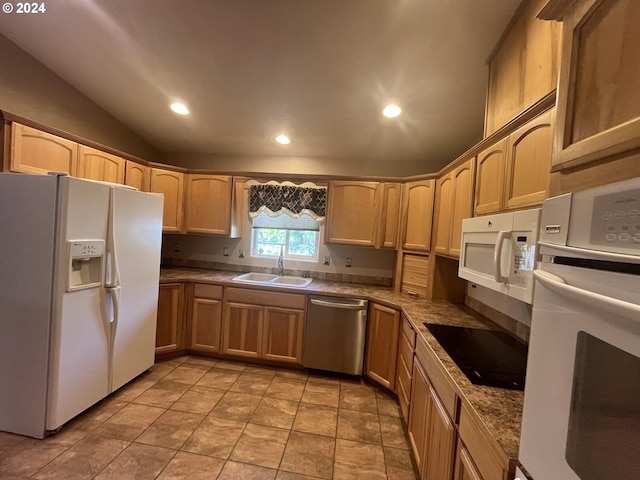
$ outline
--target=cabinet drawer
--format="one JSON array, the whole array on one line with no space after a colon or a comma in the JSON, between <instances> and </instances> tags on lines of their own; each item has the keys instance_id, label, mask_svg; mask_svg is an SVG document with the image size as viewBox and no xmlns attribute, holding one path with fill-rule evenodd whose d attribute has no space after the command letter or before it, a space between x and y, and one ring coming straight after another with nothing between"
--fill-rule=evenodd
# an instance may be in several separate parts
<instances>
[{"instance_id":1,"label":"cabinet drawer","mask_svg":"<svg viewBox=\"0 0 640 480\"><path fill-rule=\"evenodd\" d=\"M412 351L415 346L416 337L416 333L413 327L406 317L403 316L402 327L402 332L407 339Z\"/></svg>"},{"instance_id":2,"label":"cabinet drawer","mask_svg":"<svg viewBox=\"0 0 640 480\"><path fill-rule=\"evenodd\" d=\"M399 363L403 364L409 378L411 377L413 369L413 358L414 350L412 345L407 338L403 333L400 338L399 353L400 353L399 357L400 361Z\"/></svg>"},{"instance_id":3,"label":"cabinet drawer","mask_svg":"<svg viewBox=\"0 0 640 480\"><path fill-rule=\"evenodd\" d=\"M298 294L280 293L269 291L255 290L231 287L227 287L225 291L225 300L231 302L236 302L254 304L266 306L274 306L286 308L291 308L304 310L306 303L306 296Z\"/></svg>"},{"instance_id":4,"label":"cabinet drawer","mask_svg":"<svg viewBox=\"0 0 640 480\"><path fill-rule=\"evenodd\" d=\"M504 479L508 468L509 461L490 435L484 426L476 417L475 413L469 409L468 405L463 405L460 414L460 420L458 429L461 440L470 454L473 462L484 479Z\"/></svg>"},{"instance_id":5,"label":"cabinet drawer","mask_svg":"<svg viewBox=\"0 0 640 480\"><path fill-rule=\"evenodd\" d=\"M223 287L219 285L215 285L203 284L196 283L194 286L194 298L199 298L214 299L218 300L222 299L223 293Z\"/></svg>"},{"instance_id":6,"label":"cabinet drawer","mask_svg":"<svg viewBox=\"0 0 640 480\"><path fill-rule=\"evenodd\" d=\"M403 361L400 357L398 364L398 369L396 381L397 385L396 390L404 420L408 423L408 416L411 393L411 377L408 373Z\"/></svg>"},{"instance_id":7,"label":"cabinet drawer","mask_svg":"<svg viewBox=\"0 0 640 480\"><path fill-rule=\"evenodd\" d=\"M425 371L444 407L452 419L457 419L458 401L458 397L453 387L448 379L448 375L431 349L421 338L417 340L415 354L418 360L423 366Z\"/></svg>"}]
</instances>

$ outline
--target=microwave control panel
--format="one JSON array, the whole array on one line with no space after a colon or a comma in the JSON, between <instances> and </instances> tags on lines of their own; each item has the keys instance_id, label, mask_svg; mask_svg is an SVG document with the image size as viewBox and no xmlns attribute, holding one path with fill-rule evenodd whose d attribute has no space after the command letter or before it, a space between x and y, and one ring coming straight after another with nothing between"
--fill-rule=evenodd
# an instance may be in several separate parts
<instances>
[{"instance_id":1,"label":"microwave control panel","mask_svg":"<svg viewBox=\"0 0 640 480\"><path fill-rule=\"evenodd\" d=\"M593 207L589 242L596 245L625 248L640 251L640 188L633 189L596 196L593 200Z\"/></svg>"},{"instance_id":2,"label":"microwave control panel","mask_svg":"<svg viewBox=\"0 0 640 480\"><path fill-rule=\"evenodd\" d=\"M535 267L535 242L532 232L512 232L512 270L510 276L510 284L525 287L531 279L531 273Z\"/></svg>"}]
</instances>

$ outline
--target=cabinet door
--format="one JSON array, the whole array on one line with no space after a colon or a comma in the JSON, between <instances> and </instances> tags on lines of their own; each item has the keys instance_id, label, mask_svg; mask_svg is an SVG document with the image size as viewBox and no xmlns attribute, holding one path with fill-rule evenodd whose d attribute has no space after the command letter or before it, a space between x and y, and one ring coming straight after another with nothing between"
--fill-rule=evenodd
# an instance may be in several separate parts
<instances>
[{"instance_id":1,"label":"cabinet door","mask_svg":"<svg viewBox=\"0 0 640 480\"><path fill-rule=\"evenodd\" d=\"M541 204L547 195L551 165L553 130L553 117L556 110L551 110L517 130L509 136L509 153L507 157L504 205L507 209Z\"/></svg>"},{"instance_id":2,"label":"cabinet door","mask_svg":"<svg viewBox=\"0 0 640 480\"><path fill-rule=\"evenodd\" d=\"M434 198L435 184L435 180L422 180L424 181L409 182L405 184L405 214L403 215L405 224L404 232L403 247L406 250L423 251L427 253L430 249Z\"/></svg>"},{"instance_id":3,"label":"cabinet door","mask_svg":"<svg viewBox=\"0 0 640 480\"><path fill-rule=\"evenodd\" d=\"M578 2L573 2L566 11L560 12L563 21L563 39L562 62L558 87L558 116L553 164L557 166L571 167L636 149L640 146L640 97L637 93L640 89L640 57L637 52L640 47L640 3L636 0L585 0Z\"/></svg>"},{"instance_id":4,"label":"cabinet door","mask_svg":"<svg viewBox=\"0 0 640 480\"><path fill-rule=\"evenodd\" d=\"M385 248L397 248L398 241L400 212L401 190L401 184L384 183L381 225L381 237L379 245Z\"/></svg>"},{"instance_id":5,"label":"cabinet door","mask_svg":"<svg viewBox=\"0 0 640 480\"><path fill-rule=\"evenodd\" d=\"M46 174L51 171L65 172L73 176L77 175L78 144L74 142L16 123L11 123L11 138L10 171L34 174Z\"/></svg>"},{"instance_id":6,"label":"cabinet door","mask_svg":"<svg viewBox=\"0 0 640 480\"><path fill-rule=\"evenodd\" d=\"M430 393L427 377L423 370L421 365L416 361L414 356L414 365L411 388L411 394L409 415L409 419L407 427L408 431L408 436L417 466L421 473L424 468L427 436L429 420L429 411L428 406Z\"/></svg>"},{"instance_id":7,"label":"cabinet door","mask_svg":"<svg viewBox=\"0 0 640 480\"><path fill-rule=\"evenodd\" d=\"M126 161L121 157L83 145L79 145L78 172L78 177L94 180L123 184L125 179L125 169Z\"/></svg>"},{"instance_id":8,"label":"cabinet door","mask_svg":"<svg viewBox=\"0 0 640 480\"><path fill-rule=\"evenodd\" d=\"M365 374L370 378L391 390L394 390L399 328L400 328L400 311L377 304L371 302L369 312L367 330Z\"/></svg>"},{"instance_id":9,"label":"cabinet door","mask_svg":"<svg viewBox=\"0 0 640 480\"><path fill-rule=\"evenodd\" d=\"M125 184L133 187L141 191L146 192L150 191L150 169L145 166L129 160L126 161L125 178Z\"/></svg>"},{"instance_id":10,"label":"cabinet door","mask_svg":"<svg viewBox=\"0 0 640 480\"><path fill-rule=\"evenodd\" d=\"M173 284L161 284L159 289L157 323L156 334L156 354L165 353L181 350L182 346L183 312L183 284L177 283Z\"/></svg>"},{"instance_id":11,"label":"cabinet door","mask_svg":"<svg viewBox=\"0 0 640 480\"><path fill-rule=\"evenodd\" d=\"M302 359L303 332L304 326L304 310L289 309L274 307L265 307L263 337L262 358L272 360L297 364L302 364Z\"/></svg>"},{"instance_id":12,"label":"cabinet door","mask_svg":"<svg viewBox=\"0 0 640 480\"><path fill-rule=\"evenodd\" d=\"M333 243L362 246L376 246L379 227L382 192L382 185L377 182L333 181L329 183L327 221L325 235L327 243Z\"/></svg>"},{"instance_id":13,"label":"cabinet door","mask_svg":"<svg viewBox=\"0 0 640 480\"><path fill-rule=\"evenodd\" d=\"M231 209L231 193L232 179L228 176L205 175L187 174L186 179L185 221L185 229L187 233L200 233L228 235L230 231Z\"/></svg>"},{"instance_id":14,"label":"cabinet door","mask_svg":"<svg viewBox=\"0 0 640 480\"><path fill-rule=\"evenodd\" d=\"M256 305L245 304L232 302L225 303L223 321L223 336L222 353L232 355L254 358L260 357L262 349L261 343L263 326L263 317L264 307Z\"/></svg>"},{"instance_id":15,"label":"cabinet door","mask_svg":"<svg viewBox=\"0 0 640 480\"><path fill-rule=\"evenodd\" d=\"M456 428L439 399L432 386L429 387L429 424L427 436L427 451L423 467L423 480L433 480L450 479L453 471L456 434Z\"/></svg>"},{"instance_id":16,"label":"cabinet door","mask_svg":"<svg viewBox=\"0 0 640 480\"><path fill-rule=\"evenodd\" d=\"M459 257L460 251L462 220L472 216L473 204L474 159L471 159L460 166L454 171L452 177L454 185L452 207L452 215L447 253L452 256Z\"/></svg>"},{"instance_id":17,"label":"cabinet door","mask_svg":"<svg viewBox=\"0 0 640 480\"><path fill-rule=\"evenodd\" d=\"M163 232L182 232L183 214L183 193L184 175L178 172L155 168L151 169L151 191L155 193L160 193L164 195L163 228Z\"/></svg>"},{"instance_id":18,"label":"cabinet door","mask_svg":"<svg viewBox=\"0 0 640 480\"><path fill-rule=\"evenodd\" d=\"M450 230L453 196L454 192L452 175L449 174L437 180L436 185L435 233L433 249L438 253L446 254L449 246Z\"/></svg>"},{"instance_id":19,"label":"cabinet door","mask_svg":"<svg viewBox=\"0 0 640 480\"><path fill-rule=\"evenodd\" d=\"M468 451L460 441L458 441L456 452L455 468L453 480L483 480L482 477L475 466Z\"/></svg>"},{"instance_id":20,"label":"cabinet door","mask_svg":"<svg viewBox=\"0 0 640 480\"><path fill-rule=\"evenodd\" d=\"M504 138L479 154L477 158L477 166L475 184L475 200L474 211L475 215L496 212L502 208L502 201L504 186L504 175L507 150L507 138Z\"/></svg>"},{"instance_id":21,"label":"cabinet door","mask_svg":"<svg viewBox=\"0 0 640 480\"><path fill-rule=\"evenodd\" d=\"M222 300L199 298L194 298L192 308L191 342L190 348L195 351L199 351L207 353L220 353L222 313Z\"/></svg>"}]
</instances>

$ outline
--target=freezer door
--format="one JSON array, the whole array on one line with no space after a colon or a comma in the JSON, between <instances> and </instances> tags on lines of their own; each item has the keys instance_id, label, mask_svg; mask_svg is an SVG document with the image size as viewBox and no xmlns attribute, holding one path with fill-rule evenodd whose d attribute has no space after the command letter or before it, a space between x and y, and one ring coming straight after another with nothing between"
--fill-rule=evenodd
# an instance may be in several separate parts
<instances>
[{"instance_id":1,"label":"freezer door","mask_svg":"<svg viewBox=\"0 0 640 480\"><path fill-rule=\"evenodd\" d=\"M161 253L163 196L155 194L145 193L116 187L112 187L112 208L108 247L111 250L107 267L109 280L107 291L112 298L113 311L112 352L112 376L111 391L116 390L152 366L154 362L160 261Z\"/></svg>"},{"instance_id":2,"label":"freezer door","mask_svg":"<svg viewBox=\"0 0 640 480\"><path fill-rule=\"evenodd\" d=\"M95 287L67 292L72 241L81 240L106 241L109 209L109 197L110 187L94 182L68 177L59 177L59 232L57 247L55 274L57 278L54 295L54 314L52 319L50 369L46 430L55 430L69 420L109 394L109 344L110 326L104 313L105 291L101 284Z\"/></svg>"}]
</instances>

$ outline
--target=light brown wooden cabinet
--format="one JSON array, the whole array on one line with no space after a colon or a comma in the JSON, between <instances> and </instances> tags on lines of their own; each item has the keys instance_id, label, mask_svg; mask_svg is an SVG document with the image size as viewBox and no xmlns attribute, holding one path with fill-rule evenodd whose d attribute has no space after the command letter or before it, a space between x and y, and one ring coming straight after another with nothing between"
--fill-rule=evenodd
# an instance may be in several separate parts
<instances>
[{"instance_id":1,"label":"light brown wooden cabinet","mask_svg":"<svg viewBox=\"0 0 640 480\"><path fill-rule=\"evenodd\" d=\"M78 177L88 179L113 183L124 184L125 176L126 160L118 156L90 147L83 145L78 145Z\"/></svg>"},{"instance_id":2,"label":"light brown wooden cabinet","mask_svg":"<svg viewBox=\"0 0 640 480\"><path fill-rule=\"evenodd\" d=\"M485 125L485 138L498 130L521 113L553 91L557 85L560 62L561 24L541 21L535 17L548 0L527 0L522 3L489 60L489 79Z\"/></svg>"},{"instance_id":3,"label":"light brown wooden cabinet","mask_svg":"<svg viewBox=\"0 0 640 480\"><path fill-rule=\"evenodd\" d=\"M193 289L193 299L192 304L189 347L191 351L207 353L219 353L221 349L222 309L223 287L218 285L198 284L194 284Z\"/></svg>"},{"instance_id":4,"label":"light brown wooden cabinet","mask_svg":"<svg viewBox=\"0 0 640 480\"><path fill-rule=\"evenodd\" d=\"M553 161L554 169L569 168L629 152L640 147L640 97L637 93L640 89L640 57L637 52L640 48L640 3L635 0L551 0L540 15L542 19L563 20L562 59L558 89L558 116ZM629 176L637 176L640 172L636 171Z\"/></svg>"},{"instance_id":5,"label":"light brown wooden cabinet","mask_svg":"<svg viewBox=\"0 0 640 480\"><path fill-rule=\"evenodd\" d=\"M398 337L400 326L400 311L375 303L370 303L368 315L366 341L367 348L364 371L367 376L390 390L394 390L398 342Z\"/></svg>"},{"instance_id":6,"label":"light brown wooden cabinet","mask_svg":"<svg viewBox=\"0 0 640 480\"><path fill-rule=\"evenodd\" d=\"M456 456L453 480L483 480L474 463L468 451L462 443L458 441L456 452Z\"/></svg>"},{"instance_id":7,"label":"light brown wooden cabinet","mask_svg":"<svg viewBox=\"0 0 640 480\"><path fill-rule=\"evenodd\" d=\"M398 396L399 403L404 420L408 425L411 394L411 388L413 372L413 361L416 333L407 318L403 314L401 330L398 341L398 352L396 370L396 376L395 391Z\"/></svg>"},{"instance_id":8,"label":"light brown wooden cabinet","mask_svg":"<svg viewBox=\"0 0 640 480\"><path fill-rule=\"evenodd\" d=\"M9 165L9 171L34 174L46 174L50 172L65 172L72 176L77 176L78 158L78 144L74 142L21 124L13 121L10 125L11 135L11 141Z\"/></svg>"},{"instance_id":9,"label":"light brown wooden cabinet","mask_svg":"<svg viewBox=\"0 0 640 480\"><path fill-rule=\"evenodd\" d=\"M155 350L156 354L163 354L178 351L183 348L183 339L184 317L183 307L184 287L183 283L168 283L159 285L158 309L156 335L156 346Z\"/></svg>"},{"instance_id":10,"label":"light brown wooden cabinet","mask_svg":"<svg viewBox=\"0 0 640 480\"><path fill-rule=\"evenodd\" d=\"M404 222L402 246L404 250L424 252L429 252L431 245L431 240L433 209L435 188L435 180L431 179L419 181L408 182L404 185L403 220Z\"/></svg>"},{"instance_id":11,"label":"light brown wooden cabinet","mask_svg":"<svg viewBox=\"0 0 640 480\"><path fill-rule=\"evenodd\" d=\"M183 230L183 200L184 174L180 172L155 168L151 168L151 191L155 193L160 193L164 195L163 224L163 232L170 232L181 233Z\"/></svg>"},{"instance_id":12,"label":"light brown wooden cabinet","mask_svg":"<svg viewBox=\"0 0 640 480\"><path fill-rule=\"evenodd\" d=\"M127 159L125 170L125 184L135 188L143 192L150 192L150 169L146 166Z\"/></svg>"},{"instance_id":13,"label":"light brown wooden cabinet","mask_svg":"<svg viewBox=\"0 0 640 480\"><path fill-rule=\"evenodd\" d=\"M527 123L483 151L478 155L475 184L474 214L479 215L538 205L547 197L551 164L554 127L555 109L551 109Z\"/></svg>"},{"instance_id":14,"label":"light brown wooden cabinet","mask_svg":"<svg viewBox=\"0 0 640 480\"><path fill-rule=\"evenodd\" d=\"M186 187L185 206L185 233L228 235L230 234L232 187L232 177L226 176L199 174L187 174L185 178Z\"/></svg>"},{"instance_id":15,"label":"light brown wooden cabinet","mask_svg":"<svg viewBox=\"0 0 640 480\"><path fill-rule=\"evenodd\" d=\"M283 363L301 364L306 297L304 295L227 287L225 294L222 327L222 354L268 360Z\"/></svg>"},{"instance_id":16,"label":"light brown wooden cabinet","mask_svg":"<svg viewBox=\"0 0 640 480\"><path fill-rule=\"evenodd\" d=\"M435 238L433 249L436 253L457 257L460 255L460 247L462 220L472 216L475 157L461 164L452 171L440 178L436 182L435 221Z\"/></svg>"},{"instance_id":17,"label":"light brown wooden cabinet","mask_svg":"<svg viewBox=\"0 0 640 480\"><path fill-rule=\"evenodd\" d=\"M400 185L375 182L349 181L329 181L327 216L325 232L325 242L331 243L379 248L384 247L395 248L397 244L398 228L398 218L400 202Z\"/></svg>"}]
</instances>

